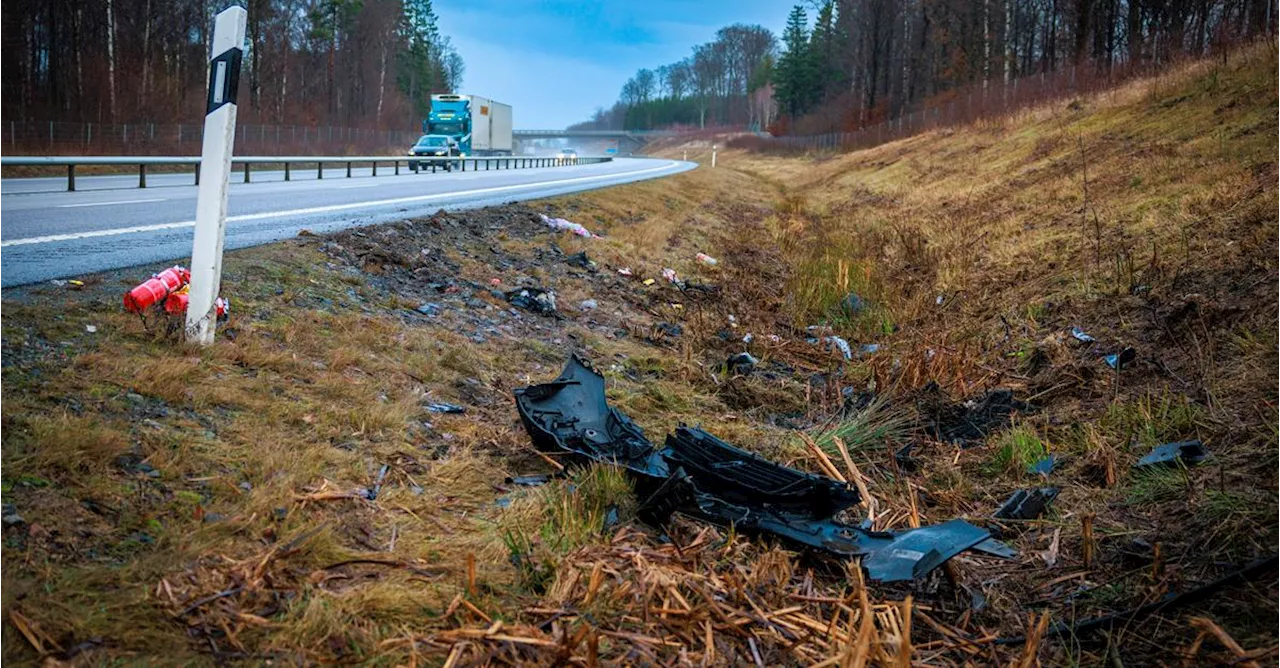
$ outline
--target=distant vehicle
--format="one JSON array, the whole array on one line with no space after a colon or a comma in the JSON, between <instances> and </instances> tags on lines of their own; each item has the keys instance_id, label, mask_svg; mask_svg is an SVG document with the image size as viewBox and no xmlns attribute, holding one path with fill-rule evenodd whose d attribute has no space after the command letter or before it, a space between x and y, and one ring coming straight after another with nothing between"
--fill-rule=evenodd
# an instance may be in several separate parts
<instances>
[{"instance_id":1,"label":"distant vehicle","mask_svg":"<svg viewBox=\"0 0 1280 668\"><path fill-rule=\"evenodd\" d=\"M460 150L456 141L451 137L443 135L434 135L429 134L421 136L407 154L414 157L452 157L460 155ZM410 160L408 164L412 171L417 172L421 168L425 168L430 162ZM450 163L446 162L444 166L446 170L450 170Z\"/></svg>"},{"instance_id":2,"label":"distant vehicle","mask_svg":"<svg viewBox=\"0 0 1280 668\"><path fill-rule=\"evenodd\" d=\"M427 118L423 122L423 132L427 135L443 135L451 138L457 143L460 156L483 156L512 155L513 143L512 106L479 96L451 94L432 94L431 107Z\"/></svg>"},{"instance_id":3,"label":"distant vehicle","mask_svg":"<svg viewBox=\"0 0 1280 668\"><path fill-rule=\"evenodd\" d=\"M557 154L557 158L562 159L576 159L578 155L575 149L571 148L564 148Z\"/></svg>"}]
</instances>

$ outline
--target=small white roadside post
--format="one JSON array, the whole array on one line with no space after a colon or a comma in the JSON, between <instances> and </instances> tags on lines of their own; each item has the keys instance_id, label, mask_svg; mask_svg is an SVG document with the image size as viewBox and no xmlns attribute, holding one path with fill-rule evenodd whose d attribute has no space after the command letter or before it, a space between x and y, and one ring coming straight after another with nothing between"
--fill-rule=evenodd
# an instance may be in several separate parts
<instances>
[{"instance_id":1,"label":"small white roadside post","mask_svg":"<svg viewBox=\"0 0 1280 668\"><path fill-rule=\"evenodd\" d=\"M712 148L712 156L711 167L714 168L716 167L717 157L717 145L713 143Z\"/></svg>"},{"instance_id":2,"label":"small white roadside post","mask_svg":"<svg viewBox=\"0 0 1280 668\"><path fill-rule=\"evenodd\" d=\"M246 30L247 11L241 7L231 7L216 15L210 62L209 86L203 142L192 257L190 289L185 329L188 342L206 345L213 342L216 324L215 301L219 293L228 203L229 178L235 133L237 90Z\"/></svg>"}]
</instances>

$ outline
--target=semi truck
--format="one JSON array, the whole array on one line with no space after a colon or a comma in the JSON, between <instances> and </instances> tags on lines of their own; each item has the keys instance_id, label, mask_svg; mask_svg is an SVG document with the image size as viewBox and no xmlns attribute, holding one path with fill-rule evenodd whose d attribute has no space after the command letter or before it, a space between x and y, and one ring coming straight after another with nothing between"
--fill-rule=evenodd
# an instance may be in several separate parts
<instances>
[{"instance_id":1,"label":"semi truck","mask_svg":"<svg viewBox=\"0 0 1280 668\"><path fill-rule=\"evenodd\" d=\"M511 155L513 147L512 124L512 109L509 105L476 95L444 94L432 94L431 107L427 118L423 122L423 134L449 137L456 143L462 156Z\"/></svg>"}]
</instances>

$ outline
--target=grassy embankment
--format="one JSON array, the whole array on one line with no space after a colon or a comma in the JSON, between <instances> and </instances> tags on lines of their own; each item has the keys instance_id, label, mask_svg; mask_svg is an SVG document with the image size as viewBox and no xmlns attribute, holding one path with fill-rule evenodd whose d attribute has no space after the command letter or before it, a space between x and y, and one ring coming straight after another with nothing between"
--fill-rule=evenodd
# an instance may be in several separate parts
<instances>
[{"instance_id":1,"label":"grassy embankment","mask_svg":"<svg viewBox=\"0 0 1280 668\"><path fill-rule=\"evenodd\" d=\"M1209 580L1276 547L1276 59L1263 49L1009 119L925 135L855 154L795 159L722 152L720 169L550 201L544 206L606 235L589 241L542 231L519 209L435 217L392 228L293 241L231 254L224 289L234 300L233 336L204 351L176 346L164 329L119 312L119 295L142 271L92 278L81 292L44 286L4 294L3 501L24 520L4 529L5 659L276 658L387 663L566 658L786 663L836 658L1011 661L1025 651L988 642L1026 630L1029 614L1064 622L1134 606ZM1004 524L1004 538L1022 554L1014 563L965 554L914 591L862 585L838 569L692 522L672 527L673 548L630 519L626 481L604 468L528 491L503 484L505 475L550 469L530 448L509 399L512 388L553 378L569 350L581 350L607 371L611 400L657 439L683 420L790 464L816 470L794 428L805 428L827 448L841 433L880 508L878 527L897 528L962 516L981 521L1015 488L1040 484L1022 469L1048 451L1065 460L1049 481L1064 490L1045 519ZM1250 650L1274 646L1275 578L1224 591L1212 602L1093 637L1031 644L1045 663L1181 659L1209 617ZM969 448L931 440L919 428L932 381L954 401L1006 386L1031 407ZM1138 475L1129 466L1157 442L1200 437L1215 457L1199 467ZM512 314L487 290L496 276L507 290L523 280L556 289L564 319ZM719 297L698 299L615 275L623 265L655 278L664 265L722 288ZM849 363L804 341L803 326L819 323L879 351ZM748 331L761 368L736 378L717 368ZM876 393L871 409L841 416L842 388ZM562 256L584 249L602 267L598 274L568 268ZM1129 345L1138 358L1117 375L1100 358ZM890 454L909 441L920 469L899 471ZM1198 646L1201 660L1234 656L1211 635ZM426 412L432 400L466 405L463 416ZM1082 346L1067 334L1076 325L1098 340ZM850 291L865 302L856 312L839 307ZM698 250L721 259L714 269L693 261ZM678 338L656 332L661 321L683 326ZM418 315L422 302L441 304L440 316ZM355 491L374 487L387 466L375 501ZM1091 521L1090 564L1081 526ZM621 525L602 528L614 505Z\"/></svg>"}]
</instances>

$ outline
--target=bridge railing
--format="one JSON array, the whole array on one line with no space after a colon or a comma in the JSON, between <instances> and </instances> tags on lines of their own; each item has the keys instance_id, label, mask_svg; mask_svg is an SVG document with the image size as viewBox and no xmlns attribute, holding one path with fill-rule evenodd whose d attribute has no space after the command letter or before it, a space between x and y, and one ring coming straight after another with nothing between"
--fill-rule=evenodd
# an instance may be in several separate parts
<instances>
[{"instance_id":1,"label":"bridge railing","mask_svg":"<svg viewBox=\"0 0 1280 668\"><path fill-rule=\"evenodd\" d=\"M569 130L542 129L518 129L513 131L513 137L562 137L569 138L578 137L582 138L649 137L666 137L687 134L688 132L663 130Z\"/></svg>"},{"instance_id":2,"label":"bridge railing","mask_svg":"<svg viewBox=\"0 0 1280 668\"><path fill-rule=\"evenodd\" d=\"M572 166L610 162L612 157L578 157L572 158L509 156L468 157L384 156L239 156L232 159L233 169L238 165L243 170L243 183L251 183L252 165L274 165L283 166L285 182L292 180L294 166L315 165L316 179L323 179L325 165L346 165L345 177L351 179L353 165L371 165L372 176L378 176L379 165L390 166L395 175L399 175L402 164L413 171L468 171L468 164L472 171ZM194 184L199 185L199 157L170 156L14 156L0 158L0 167L66 167L67 191L75 191L76 167L81 166L136 166L138 170L138 188L147 188L147 166L166 165L193 166Z\"/></svg>"}]
</instances>

